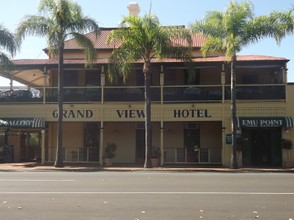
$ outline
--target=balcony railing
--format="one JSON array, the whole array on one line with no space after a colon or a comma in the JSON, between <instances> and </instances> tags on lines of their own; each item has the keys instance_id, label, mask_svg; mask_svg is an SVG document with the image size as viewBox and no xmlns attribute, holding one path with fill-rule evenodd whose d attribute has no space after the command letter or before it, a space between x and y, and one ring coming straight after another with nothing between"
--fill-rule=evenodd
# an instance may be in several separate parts
<instances>
[{"instance_id":1,"label":"balcony railing","mask_svg":"<svg viewBox=\"0 0 294 220\"><path fill-rule=\"evenodd\" d=\"M63 150L63 161L66 162L99 162L99 148L97 147L93 148L87 147L79 147L81 148L73 147L64 147ZM45 159L49 162L55 161L56 152L56 148L49 148L47 152L47 159Z\"/></svg>"},{"instance_id":2,"label":"balcony railing","mask_svg":"<svg viewBox=\"0 0 294 220\"><path fill-rule=\"evenodd\" d=\"M151 86L151 100L154 102L170 103L205 102L222 102L222 101L231 99L231 92L229 84L225 86L219 85L192 85L190 86L185 85L181 86ZM64 103L106 102L144 102L144 86L87 86L85 87L64 87ZM0 103L53 103L58 101L58 93L56 87L36 87L32 88L22 87L14 87L12 91L7 87L0 87ZM236 90L236 99L241 100L285 100L286 96L286 92L285 85L281 84L273 84L269 85L237 85Z\"/></svg>"},{"instance_id":3,"label":"balcony railing","mask_svg":"<svg viewBox=\"0 0 294 220\"><path fill-rule=\"evenodd\" d=\"M64 90L64 102L96 102L101 101L101 87L65 87ZM57 88L53 87L49 87L51 88L46 88L46 93L45 102L57 102L58 100L58 93Z\"/></svg>"},{"instance_id":4,"label":"balcony railing","mask_svg":"<svg viewBox=\"0 0 294 220\"><path fill-rule=\"evenodd\" d=\"M220 86L176 86L178 87L172 86L165 86L163 89L163 98L164 102L185 102L206 101L221 101L222 99L222 87Z\"/></svg>"},{"instance_id":5,"label":"balcony railing","mask_svg":"<svg viewBox=\"0 0 294 220\"><path fill-rule=\"evenodd\" d=\"M178 148L164 148L164 163L168 163L173 164L173 163L182 164L221 164L221 149L215 148L199 148L195 150L194 149ZM72 163L79 162L99 162L99 147L92 148L82 147L79 148L75 147L63 147L63 161L66 162L74 162ZM47 153L46 160L49 162L55 161L56 152L56 148L48 148Z\"/></svg>"},{"instance_id":6,"label":"balcony railing","mask_svg":"<svg viewBox=\"0 0 294 220\"><path fill-rule=\"evenodd\" d=\"M236 88L236 99L241 100L284 100L286 97L285 85L278 85L272 84L274 85L268 85L264 86L258 85L238 85ZM225 89L225 99L228 99L227 100L231 98L231 90L230 86L226 86Z\"/></svg>"},{"instance_id":7,"label":"balcony railing","mask_svg":"<svg viewBox=\"0 0 294 220\"><path fill-rule=\"evenodd\" d=\"M198 148L194 150L195 149L177 148L165 148L164 151L164 163L185 163L206 164L221 164L221 149L213 148Z\"/></svg>"},{"instance_id":8,"label":"balcony railing","mask_svg":"<svg viewBox=\"0 0 294 220\"><path fill-rule=\"evenodd\" d=\"M144 87L126 87L114 86L112 87L105 87L104 92L104 101L144 101Z\"/></svg>"}]
</instances>

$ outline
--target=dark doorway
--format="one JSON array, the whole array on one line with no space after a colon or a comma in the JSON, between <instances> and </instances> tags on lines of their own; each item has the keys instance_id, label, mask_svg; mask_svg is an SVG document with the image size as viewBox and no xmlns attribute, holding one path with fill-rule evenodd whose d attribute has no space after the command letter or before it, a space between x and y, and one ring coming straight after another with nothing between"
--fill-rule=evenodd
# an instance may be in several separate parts
<instances>
[{"instance_id":1,"label":"dark doorway","mask_svg":"<svg viewBox=\"0 0 294 220\"><path fill-rule=\"evenodd\" d=\"M22 133L21 131L21 136L20 155L20 160L23 161L29 161L27 162L36 161L40 161L41 159L41 133L38 131L23 131Z\"/></svg>"},{"instance_id":2,"label":"dark doorway","mask_svg":"<svg viewBox=\"0 0 294 220\"><path fill-rule=\"evenodd\" d=\"M252 129L245 129L244 134L248 139L250 143L249 148L245 150L243 157L246 163L245 165L253 166L258 167L278 167L282 165L282 151L280 146L281 134L281 128L256 128Z\"/></svg>"},{"instance_id":3,"label":"dark doorway","mask_svg":"<svg viewBox=\"0 0 294 220\"><path fill-rule=\"evenodd\" d=\"M80 156L79 160L83 161L87 161L87 160L92 162L95 161L99 161L99 130L100 132L99 124L96 122L89 122L84 124L84 148L79 150L83 150L84 151L80 152Z\"/></svg>"},{"instance_id":4,"label":"dark doorway","mask_svg":"<svg viewBox=\"0 0 294 220\"><path fill-rule=\"evenodd\" d=\"M199 162L199 155L198 151L200 146L200 132L199 128L196 127L198 126L187 126L189 127L184 130L184 144L187 151L187 162Z\"/></svg>"},{"instance_id":5,"label":"dark doorway","mask_svg":"<svg viewBox=\"0 0 294 220\"><path fill-rule=\"evenodd\" d=\"M145 152L145 129L140 126L136 128L136 163L141 165L144 164Z\"/></svg>"}]
</instances>

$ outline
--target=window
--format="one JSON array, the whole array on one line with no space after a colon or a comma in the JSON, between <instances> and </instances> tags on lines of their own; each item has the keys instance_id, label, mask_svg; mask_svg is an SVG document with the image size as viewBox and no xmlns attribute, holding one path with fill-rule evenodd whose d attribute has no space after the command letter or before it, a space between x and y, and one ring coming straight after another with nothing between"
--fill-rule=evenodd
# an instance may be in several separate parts
<instances>
[{"instance_id":1,"label":"window","mask_svg":"<svg viewBox=\"0 0 294 220\"><path fill-rule=\"evenodd\" d=\"M63 83L65 87L77 86L78 84L78 71L72 70L66 70L68 71L64 71L64 83Z\"/></svg>"}]
</instances>

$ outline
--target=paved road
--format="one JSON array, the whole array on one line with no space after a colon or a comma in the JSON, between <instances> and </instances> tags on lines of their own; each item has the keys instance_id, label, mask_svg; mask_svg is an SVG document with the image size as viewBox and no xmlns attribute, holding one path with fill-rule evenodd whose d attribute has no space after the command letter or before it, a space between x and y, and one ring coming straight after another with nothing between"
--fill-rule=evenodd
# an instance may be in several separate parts
<instances>
[{"instance_id":1,"label":"paved road","mask_svg":"<svg viewBox=\"0 0 294 220\"><path fill-rule=\"evenodd\" d=\"M288 173L238 173L162 172L58 172L34 171L36 172L0 172L0 220L24 220L28 219L33 220L70 220L82 219L125 220L175 220L204 219L217 220L230 219L247 220L251 219L282 220L294 219L294 174Z\"/></svg>"}]
</instances>

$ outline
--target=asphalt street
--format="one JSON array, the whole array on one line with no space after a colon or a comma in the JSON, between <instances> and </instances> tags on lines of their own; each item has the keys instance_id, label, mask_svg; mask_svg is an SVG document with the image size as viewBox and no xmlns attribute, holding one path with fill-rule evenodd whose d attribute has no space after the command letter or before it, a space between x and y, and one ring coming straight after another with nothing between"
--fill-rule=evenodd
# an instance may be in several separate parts
<instances>
[{"instance_id":1,"label":"asphalt street","mask_svg":"<svg viewBox=\"0 0 294 220\"><path fill-rule=\"evenodd\" d=\"M150 172L146 171L128 172L74 172L52 171L28 171L26 172L0 172L0 220L24 220L28 219L41 220L93 219L126 220L157 220L219 219L243 219L290 220L294 219L294 173L229 173L201 172Z\"/></svg>"}]
</instances>

